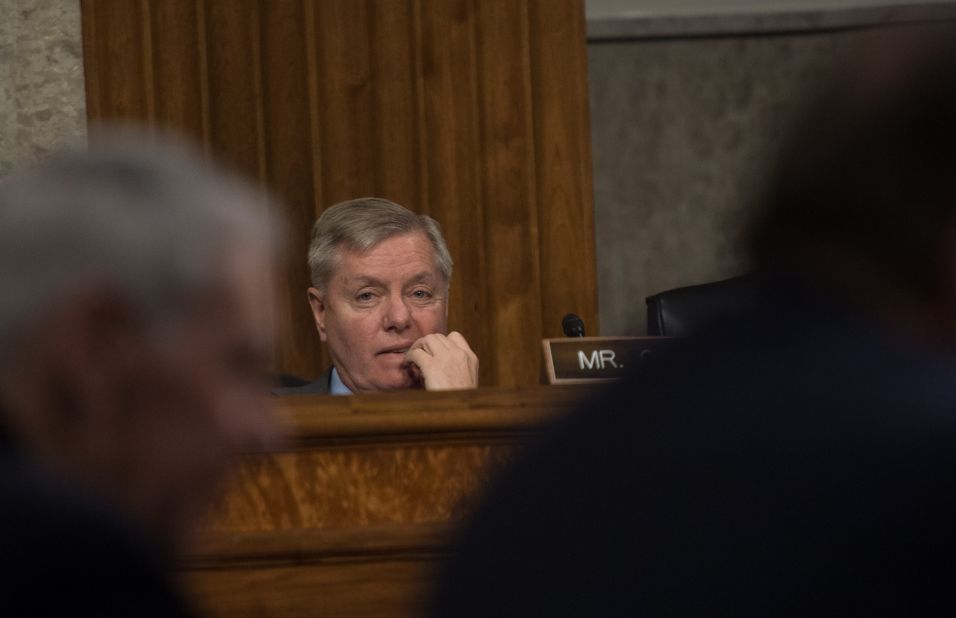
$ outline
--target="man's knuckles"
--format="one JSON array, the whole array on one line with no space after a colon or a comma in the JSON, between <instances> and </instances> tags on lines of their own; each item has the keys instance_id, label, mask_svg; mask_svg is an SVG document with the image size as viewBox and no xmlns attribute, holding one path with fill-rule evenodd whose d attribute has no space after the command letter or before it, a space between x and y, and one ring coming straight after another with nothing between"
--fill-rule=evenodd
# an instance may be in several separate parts
<instances>
[{"instance_id":1,"label":"man's knuckles","mask_svg":"<svg viewBox=\"0 0 956 618\"><path fill-rule=\"evenodd\" d=\"M434 357L425 350L421 348L413 348L408 351L405 356L406 359L423 369L431 364L434 359Z\"/></svg>"}]
</instances>

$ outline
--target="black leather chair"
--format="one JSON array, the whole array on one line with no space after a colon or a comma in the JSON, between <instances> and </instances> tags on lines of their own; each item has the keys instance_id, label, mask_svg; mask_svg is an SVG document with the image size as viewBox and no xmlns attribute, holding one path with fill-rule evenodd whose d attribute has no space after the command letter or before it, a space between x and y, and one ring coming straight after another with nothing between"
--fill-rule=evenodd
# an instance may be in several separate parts
<instances>
[{"instance_id":1,"label":"black leather chair","mask_svg":"<svg viewBox=\"0 0 956 618\"><path fill-rule=\"evenodd\" d=\"M679 337L689 335L707 322L743 311L752 302L755 291L752 275L745 275L715 282L678 288L666 291L647 297L647 331L649 336L666 336Z\"/></svg>"}]
</instances>

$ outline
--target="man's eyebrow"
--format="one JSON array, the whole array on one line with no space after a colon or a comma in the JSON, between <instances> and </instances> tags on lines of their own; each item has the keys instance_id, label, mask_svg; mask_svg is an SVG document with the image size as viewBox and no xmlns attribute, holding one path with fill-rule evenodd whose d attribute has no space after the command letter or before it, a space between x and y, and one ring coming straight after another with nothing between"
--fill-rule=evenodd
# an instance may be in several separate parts
<instances>
[{"instance_id":1,"label":"man's eyebrow","mask_svg":"<svg viewBox=\"0 0 956 618\"><path fill-rule=\"evenodd\" d=\"M347 286L351 289L368 286L373 287L383 288L387 287L385 283L373 277L364 276L360 276L349 280Z\"/></svg>"},{"instance_id":2,"label":"man's eyebrow","mask_svg":"<svg viewBox=\"0 0 956 618\"><path fill-rule=\"evenodd\" d=\"M428 283L432 282L437 279L433 272L427 271L422 271L411 278L406 282L406 286L421 283Z\"/></svg>"}]
</instances>

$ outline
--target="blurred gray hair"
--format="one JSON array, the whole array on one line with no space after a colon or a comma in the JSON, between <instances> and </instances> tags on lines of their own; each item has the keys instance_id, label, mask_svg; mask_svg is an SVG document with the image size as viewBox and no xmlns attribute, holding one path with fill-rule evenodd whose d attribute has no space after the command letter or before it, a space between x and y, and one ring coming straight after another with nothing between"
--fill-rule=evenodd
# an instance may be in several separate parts
<instances>
[{"instance_id":1,"label":"blurred gray hair","mask_svg":"<svg viewBox=\"0 0 956 618\"><path fill-rule=\"evenodd\" d=\"M265 195L206 162L183 145L127 132L93 136L89 149L60 152L35 167L12 175L0 183L0 364L7 363L29 333L52 309L78 291L100 286L118 294L150 325L172 321L185 313L198 295L207 292L221 274L228 253L252 241L271 251L277 243L278 226Z\"/></svg>"},{"instance_id":2,"label":"blurred gray hair","mask_svg":"<svg viewBox=\"0 0 956 618\"><path fill-rule=\"evenodd\" d=\"M323 291L338 267L340 258L339 248L362 253L368 251L383 241L394 236L416 232L422 232L430 242L434 250L436 266L446 283L450 281L453 268L453 262L437 221L425 215L419 215L391 201L381 198L367 197L337 203L322 213L313 228L308 260L313 286Z\"/></svg>"}]
</instances>

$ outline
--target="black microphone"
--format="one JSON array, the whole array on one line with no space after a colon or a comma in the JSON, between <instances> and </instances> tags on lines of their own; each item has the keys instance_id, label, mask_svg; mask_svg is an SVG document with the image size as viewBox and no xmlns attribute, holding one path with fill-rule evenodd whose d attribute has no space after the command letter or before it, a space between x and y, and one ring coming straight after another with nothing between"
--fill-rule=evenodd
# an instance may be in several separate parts
<instances>
[{"instance_id":1,"label":"black microphone","mask_svg":"<svg viewBox=\"0 0 956 618\"><path fill-rule=\"evenodd\" d=\"M566 337L581 337L585 336L585 329L583 321L577 314L569 313L562 318L562 328Z\"/></svg>"}]
</instances>

